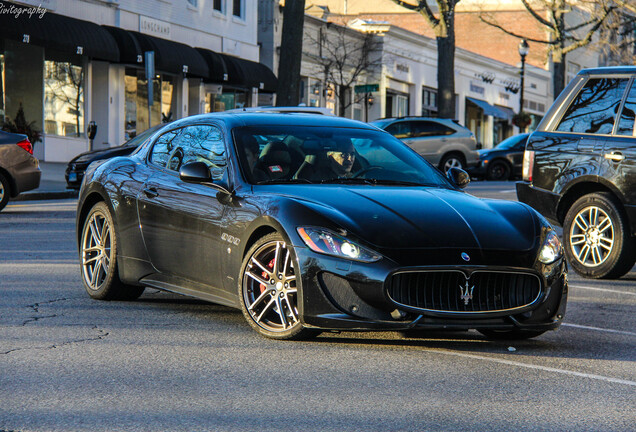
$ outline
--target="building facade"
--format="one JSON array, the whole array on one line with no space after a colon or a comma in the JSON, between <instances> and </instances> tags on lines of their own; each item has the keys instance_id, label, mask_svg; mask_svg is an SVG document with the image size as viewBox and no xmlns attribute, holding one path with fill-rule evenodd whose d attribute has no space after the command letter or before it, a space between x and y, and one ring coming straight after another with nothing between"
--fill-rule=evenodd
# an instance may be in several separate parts
<instances>
[{"instance_id":1,"label":"building facade","mask_svg":"<svg viewBox=\"0 0 636 432\"><path fill-rule=\"evenodd\" d=\"M263 101L272 101L277 79L269 68L259 63L260 50L257 39L257 0L26 0L18 2L2 2L0 20L0 123L12 118L21 106L27 119L43 132L43 141L35 145L35 154L43 161L64 162L87 149L118 145L150 126L195 114L256 105ZM98 127L94 140L89 141L87 130L92 122Z\"/></svg>"}]
</instances>

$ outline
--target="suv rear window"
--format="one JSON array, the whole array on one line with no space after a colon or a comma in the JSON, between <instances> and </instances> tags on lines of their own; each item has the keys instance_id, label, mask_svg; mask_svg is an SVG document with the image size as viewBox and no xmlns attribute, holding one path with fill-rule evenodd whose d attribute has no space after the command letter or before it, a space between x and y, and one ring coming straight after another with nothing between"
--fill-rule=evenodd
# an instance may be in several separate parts
<instances>
[{"instance_id":1,"label":"suv rear window","mask_svg":"<svg viewBox=\"0 0 636 432\"><path fill-rule=\"evenodd\" d=\"M628 82L628 78L592 78L586 83L568 109L556 130L563 132L598 134L611 134L613 129L615 116Z\"/></svg>"}]
</instances>

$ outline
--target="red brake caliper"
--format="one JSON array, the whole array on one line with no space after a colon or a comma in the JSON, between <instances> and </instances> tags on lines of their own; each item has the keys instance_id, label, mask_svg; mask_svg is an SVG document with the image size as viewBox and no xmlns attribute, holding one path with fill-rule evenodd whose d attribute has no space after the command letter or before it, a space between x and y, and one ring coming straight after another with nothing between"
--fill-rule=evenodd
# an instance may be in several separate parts
<instances>
[{"instance_id":1,"label":"red brake caliper","mask_svg":"<svg viewBox=\"0 0 636 432\"><path fill-rule=\"evenodd\" d=\"M273 269L274 265L274 259L273 259L268 263L267 267L270 269ZM260 284L260 292L262 293L267 289L266 285L262 284ZM264 270L261 275L264 279L269 280L269 276L268 275Z\"/></svg>"}]
</instances>

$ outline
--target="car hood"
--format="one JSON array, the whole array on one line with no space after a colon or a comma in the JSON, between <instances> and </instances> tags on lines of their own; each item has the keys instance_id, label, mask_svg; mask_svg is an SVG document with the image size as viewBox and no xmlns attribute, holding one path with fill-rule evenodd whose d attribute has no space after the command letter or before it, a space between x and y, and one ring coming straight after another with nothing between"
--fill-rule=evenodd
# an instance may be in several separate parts
<instances>
[{"instance_id":1,"label":"car hood","mask_svg":"<svg viewBox=\"0 0 636 432\"><path fill-rule=\"evenodd\" d=\"M136 146L119 146L116 147L105 149L94 150L82 153L73 158L70 162L81 163L88 163L96 160L112 158L113 157L126 155L132 153L136 148Z\"/></svg>"},{"instance_id":2,"label":"car hood","mask_svg":"<svg viewBox=\"0 0 636 432\"><path fill-rule=\"evenodd\" d=\"M416 187L386 187L290 186L294 190L290 197L326 217L374 247L381 249L456 248L489 250L506 250L527 251L534 248L537 235L537 228L534 215L522 204L508 201L478 199L464 192L438 188Z\"/></svg>"}]
</instances>

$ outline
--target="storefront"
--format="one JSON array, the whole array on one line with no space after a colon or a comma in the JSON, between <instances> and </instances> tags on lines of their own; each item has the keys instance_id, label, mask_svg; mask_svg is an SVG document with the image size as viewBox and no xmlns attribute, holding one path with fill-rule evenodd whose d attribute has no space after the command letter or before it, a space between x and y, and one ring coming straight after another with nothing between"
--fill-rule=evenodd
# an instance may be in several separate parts
<instances>
[{"instance_id":1,"label":"storefront","mask_svg":"<svg viewBox=\"0 0 636 432\"><path fill-rule=\"evenodd\" d=\"M0 126L8 119L14 118L19 108L23 109L27 120L43 133L43 141L35 144L35 155L42 160L65 162L90 147L86 132L89 122L97 123L97 134L93 143L94 148L118 145L151 126L199 113L218 111L272 101L277 82L275 75L265 65L241 58L187 45L140 32L93 23L48 12L41 18L31 19L26 13L19 16L0 15ZM144 56L151 51L154 57L154 69L150 96Z\"/></svg>"}]
</instances>

